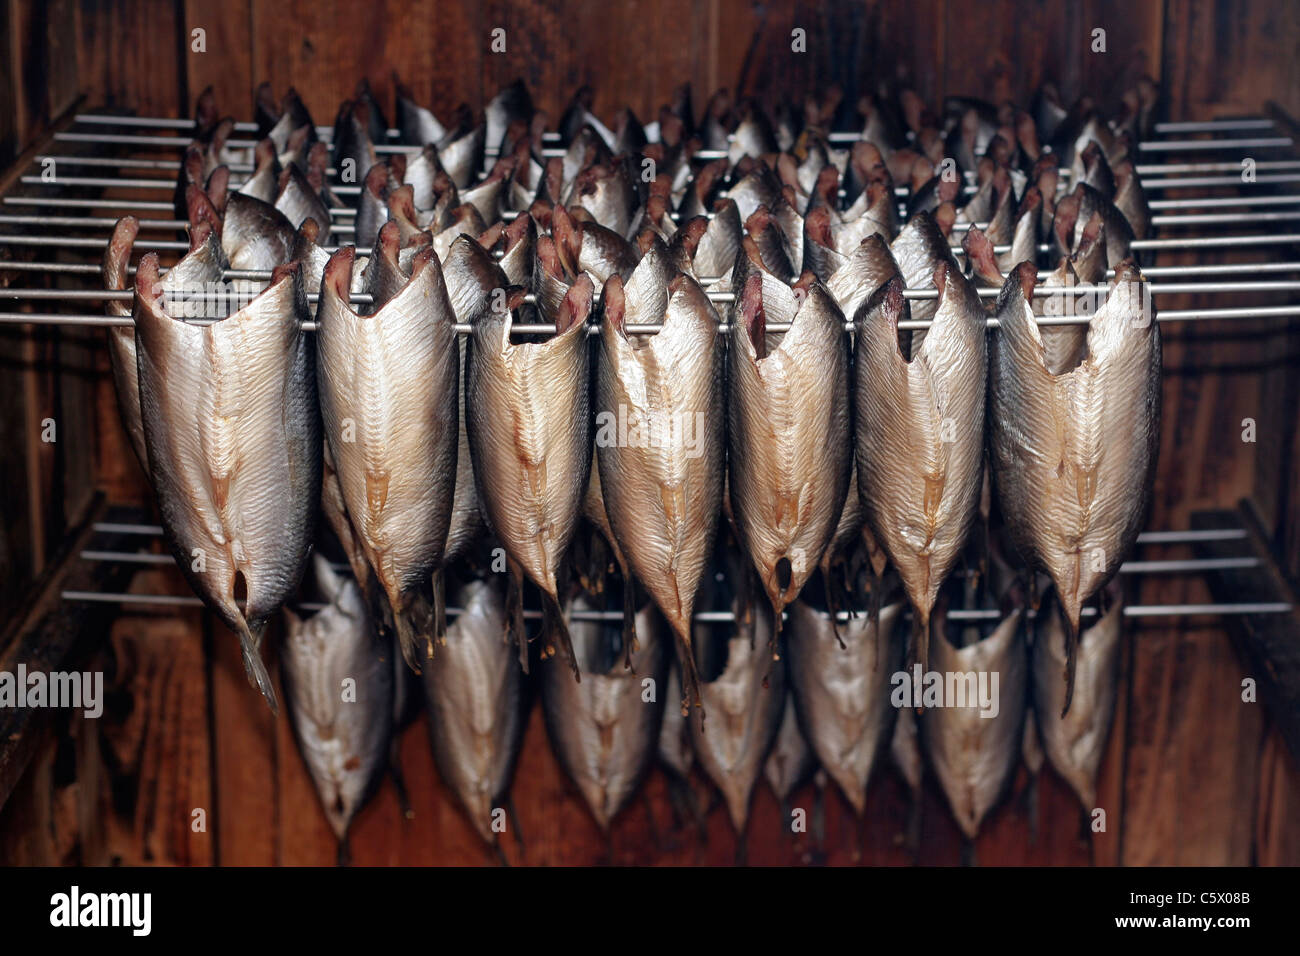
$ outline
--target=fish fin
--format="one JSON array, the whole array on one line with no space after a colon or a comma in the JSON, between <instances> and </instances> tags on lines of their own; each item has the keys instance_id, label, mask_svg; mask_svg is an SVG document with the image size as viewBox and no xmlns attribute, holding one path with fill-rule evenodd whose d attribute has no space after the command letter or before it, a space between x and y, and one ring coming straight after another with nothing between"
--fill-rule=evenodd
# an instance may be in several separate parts
<instances>
[{"instance_id":1,"label":"fish fin","mask_svg":"<svg viewBox=\"0 0 1300 956\"><path fill-rule=\"evenodd\" d=\"M529 672L528 640L524 624L521 568L510 560L506 604L508 633L513 634L519 648L520 664L525 675Z\"/></svg>"},{"instance_id":2,"label":"fish fin","mask_svg":"<svg viewBox=\"0 0 1300 956\"><path fill-rule=\"evenodd\" d=\"M260 627L256 635L246 623L238 630L244 667L251 686L256 687L263 695L273 714L278 717L278 700L269 673L260 655L260 648L262 632Z\"/></svg>"},{"instance_id":3,"label":"fish fin","mask_svg":"<svg viewBox=\"0 0 1300 956\"><path fill-rule=\"evenodd\" d=\"M683 717L689 717L691 702L700 710L701 725L706 717L703 706L699 676L689 638L679 632L676 636L678 655L682 670L682 683L683 697L681 703L681 712Z\"/></svg>"},{"instance_id":4,"label":"fish fin","mask_svg":"<svg viewBox=\"0 0 1300 956\"><path fill-rule=\"evenodd\" d=\"M576 682L581 682L581 674L566 621L556 597L548 592L542 591L544 654L549 657L556 653L553 638L557 636L570 665Z\"/></svg>"},{"instance_id":5,"label":"fish fin","mask_svg":"<svg viewBox=\"0 0 1300 956\"><path fill-rule=\"evenodd\" d=\"M422 631L417 622L416 615L428 609L428 600L420 596L413 596L402 609L393 608L393 620L396 633L403 657L413 672L420 673L419 655L417 650ZM427 657L432 658L432 644L426 635Z\"/></svg>"},{"instance_id":6,"label":"fish fin","mask_svg":"<svg viewBox=\"0 0 1300 956\"><path fill-rule=\"evenodd\" d=\"M923 674L928 671L928 658L930 630L930 616L928 612L923 612L914 608L913 645L913 663L920 665ZM924 708L918 705L916 709L918 714L923 712Z\"/></svg>"},{"instance_id":7,"label":"fish fin","mask_svg":"<svg viewBox=\"0 0 1300 956\"><path fill-rule=\"evenodd\" d=\"M623 590L623 617L622 621L623 631L624 659L625 669L632 670L632 655L638 648L636 629L636 592L635 581L629 569L624 575Z\"/></svg>"},{"instance_id":8,"label":"fish fin","mask_svg":"<svg viewBox=\"0 0 1300 956\"><path fill-rule=\"evenodd\" d=\"M846 648L840 629L838 599L835 589L831 582L831 566L829 562L822 570L822 575L825 601L832 625L834 635L841 649Z\"/></svg>"},{"instance_id":9,"label":"fish fin","mask_svg":"<svg viewBox=\"0 0 1300 956\"><path fill-rule=\"evenodd\" d=\"M1066 691L1061 716L1062 720L1067 715L1071 704L1074 687L1077 661L1077 652L1079 641L1079 625L1078 620L1066 615L1066 658L1065 673Z\"/></svg>"},{"instance_id":10,"label":"fish fin","mask_svg":"<svg viewBox=\"0 0 1300 956\"><path fill-rule=\"evenodd\" d=\"M444 568L440 568L432 574L432 593L433 597L432 610L432 625L433 641L445 645L446 635L445 573ZM430 648L430 657L432 654L432 642Z\"/></svg>"}]
</instances>

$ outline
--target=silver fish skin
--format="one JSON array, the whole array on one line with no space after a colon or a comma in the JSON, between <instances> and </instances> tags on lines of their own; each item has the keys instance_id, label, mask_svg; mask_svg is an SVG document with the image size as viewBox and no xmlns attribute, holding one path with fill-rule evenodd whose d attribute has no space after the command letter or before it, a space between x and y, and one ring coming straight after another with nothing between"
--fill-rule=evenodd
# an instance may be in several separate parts
<instances>
[{"instance_id":1,"label":"silver fish skin","mask_svg":"<svg viewBox=\"0 0 1300 956\"><path fill-rule=\"evenodd\" d=\"M325 269L317 315L317 371L325 432L354 534L390 604L404 655L414 669L419 638L413 614L431 577L440 576L451 515L457 453L459 364L453 314L437 259L427 247L414 260L410 279L402 290L368 316L358 315L347 302L355 249L346 246L334 254ZM433 635L441 636L440 580L434 579ZM381 244L376 256L393 256L392 244Z\"/></svg>"},{"instance_id":2,"label":"silver fish skin","mask_svg":"<svg viewBox=\"0 0 1300 956\"><path fill-rule=\"evenodd\" d=\"M291 261L303 261L303 289L309 294L319 294L322 275L330 255L319 243L319 227L314 218L309 217L299 228L295 236L291 254ZM369 264L369 257L357 257L354 262L351 289L353 293L364 291L365 272Z\"/></svg>"},{"instance_id":3,"label":"silver fish skin","mask_svg":"<svg viewBox=\"0 0 1300 956\"><path fill-rule=\"evenodd\" d=\"M1068 713L1062 718L1063 690L1060 674L1067 661L1066 643L1067 627L1056 608L1047 618L1046 625L1039 628L1032 651L1032 663L1035 710L1042 748L1054 768L1066 780L1087 811L1097 806L1096 777L1104 757L1118 690L1123 611L1120 589L1112 584L1107 591L1112 603L1098 621L1080 635L1074 701Z\"/></svg>"},{"instance_id":4,"label":"silver fish skin","mask_svg":"<svg viewBox=\"0 0 1300 956\"><path fill-rule=\"evenodd\" d=\"M817 760L799 725L792 696L787 689L780 726L764 765L764 776L778 800L784 802L812 775L817 766Z\"/></svg>"},{"instance_id":5,"label":"silver fish skin","mask_svg":"<svg viewBox=\"0 0 1300 956\"><path fill-rule=\"evenodd\" d=\"M753 265L751 242L745 241L751 256L738 259L737 269L747 265L747 273L733 275L737 294L731 318L728 396L728 470L730 503L739 543L755 567L772 607L779 638L782 609L794 599L818 565L842 514L850 475L852 448L849 403L849 353L843 315L825 288L808 274L794 289ZM767 322L791 323L785 334L766 332Z\"/></svg>"},{"instance_id":6,"label":"silver fish skin","mask_svg":"<svg viewBox=\"0 0 1300 956\"><path fill-rule=\"evenodd\" d=\"M288 150L290 137L296 131L305 129L308 144L313 143L317 138L312 117L294 88L290 87L280 101L276 102L270 83L264 82L259 86L254 98L258 124L257 136L268 138L274 143L277 153L283 154Z\"/></svg>"},{"instance_id":7,"label":"silver fish skin","mask_svg":"<svg viewBox=\"0 0 1300 956\"><path fill-rule=\"evenodd\" d=\"M943 580L959 558L977 514L982 483L987 362L984 309L970 285L957 270L941 262L932 278L940 293L930 333L909 362L899 350L898 322L909 315L901 278L894 276L857 312L854 373L855 437L858 488L872 535L898 570L917 615L915 658L925 665L929 617Z\"/></svg>"},{"instance_id":8,"label":"silver fish skin","mask_svg":"<svg viewBox=\"0 0 1300 956\"><path fill-rule=\"evenodd\" d=\"M221 281L227 263L215 234L208 223L198 223L191 232L191 251L169 270L161 282L163 294L168 304L179 312L186 313L208 308L202 299L197 301L194 308L177 308L190 293L207 291ZM109 353L119 412L133 450L142 468L148 472L148 459L140 405L134 326L115 326L108 329ZM128 216L118 220L101 264L106 290L125 291L132 287L128 274L132 249L139 229L138 219ZM111 316L126 317L132 316L132 308L124 302L109 301L106 312Z\"/></svg>"},{"instance_id":9,"label":"silver fish skin","mask_svg":"<svg viewBox=\"0 0 1300 956\"><path fill-rule=\"evenodd\" d=\"M1151 214L1147 199L1139 178L1135 173L1133 163L1127 159L1115 166L1114 173L1117 184L1117 190L1114 200L1115 205L1126 219L1137 239L1146 239L1151 233Z\"/></svg>"},{"instance_id":10,"label":"silver fish skin","mask_svg":"<svg viewBox=\"0 0 1300 956\"><path fill-rule=\"evenodd\" d=\"M469 323L484 301L500 289L503 296L509 280L487 252L473 239L463 236L453 243L444 262L444 276L457 323ZM450 563L466 555L484 528L476 490L466 418L466 403L462 400L459 404L460 414L460 434L453 511L448 535L445 560ZM467 341L458 335L461 373L464 378Z\"/></svg>"},{"instance_id":11,"label":"silver fish skin","mask_svg":"<svg viewBox=\"0 0 1300 956\"><path fill-rule=\"evenodd\" d=\"M633 216L639 204L639 198L623 164L615 163L610 165L593 165L583 170L576 176L569 201L587 210L600 224L626 238L632 238Z\"/></svg>"},{"instance_id":12,"label":"silver fish skin","mask_svg":"<svg viewBox=\"0 0 1300 956\"><path fill-rule=\"evenodd\" d=\"M657 746L658 760L680 778L687 778L694 763L694 754L687 717L682 715L679 708L666 705L663 709L662 724ZM680 664L675 661L669 668L665 683L664 700L671 701L683 697Z\"/></svg>"},{"instance_id":13,"label":"silver fish skin","mask_svg":"<svg viewBox=\"0 0 1300 956\"><path fill-rule=\"evenodd\" d=\"M274 143L269 139L262 139L255 148L255 167L253 173L237 188L240 194L247 195L269 204L274 204L278 188L278 182L281 171Z\"/></svg>"},{"instance_id":14,"label":"silver fish skin","mask_svg":"<svg viewBox=\"0 0 1300 956\"><path fill-rule=\"evenodd\" d=\"M919 733L915 711L911 708L900 708L890 740L890 758L891 762L911 792L914 801L919 800L923 783L924 763L920 748Z\"/></svg>"},{"instance_id":15,"label":"silver fish skin","mask_svg":"<svg viewBox=\"0 0 1300 956\"><path fill-rule=\"evenodd\" d=\"M484 108L486 128L485 134L487 146L493 149L499 149L512 123L521 122L526 125L533 119L534 107L527 86L521 79L517 79L501 89Z\"/></svg>"},{"instance_id":16,"label":"silver fish skin","mask_svg":"<svg viewBox=\"0 0 1300 956\"><path fill-rule=\"evenodd\" d=\"M948 266L948 274L960 273L946 237L940 229L933 215L926 213L919 213L911 218L889 246L907 289L924 290L936 288L934 278L937 268L941 263ZM938 300L916 300L909 305L912 319L916 321L930 321L934 319L939 305ZM933 330L922 328L901 336L903 342L911 341L904 357L911 358L918 354L926 337Z\"/></svg>"},{"instance_id":17,"label":"silver fish skin","mask_svg":"<svg viewBox=\"0 0 1300 956\"><path fill-rule=\"evenodd\" d=\"M481 124L461 127L453 134L448 134L454 137L439 144L439 157L444 169L458 189L468 188L474 181L483 166L485 126Z\"/></svg>"},{"instance_id":18,"label":"silver fish skin","mask_svg":"<svg viewBox=\"0 0 1300 956\"><path fill-rule=\"evenodd\" d=\"M300 323L309 316L298 265L275 270L270 287L236 313L206 326L174 319L163 308L156 255L148 254L138 265L134 311L141 409L152 481L157 495L165 535L183 574L205 603L240 637L246 670L274 711L277 705L272 682L259 653L261 635L268 621L298 585L310 553L321 490L321 424L315 384L314 353ZM237 578L243 575L247 602L242 612L235 602Z\"/></svg>"},{"instance_id":19,"label":"silver fish skin","mask_svg":"<svg viewBox=\"0 0 1300 956\"><path fill-rule=\"evenodd\" d=\"M614 818L633 797L654 757L666 700L657 694L651 702L643 700L643 680L652 679L656 687L664 688L670 654L662 620L649 602L635 615L639 648L632 653L630 669L623 666L624 650L617 647L621 628L598 621L570 620L568 626L585 680L576 684L558 661L543 668L541 692L543 712L551 745L562 767L578 788L600 829L607 833ZM603 608L581 593L568 603L568 610L593 611Z\"/></svg>"},{"instance_id":20,"label":"silver fish skin","mask_svg":"<svg viewBox=\"0 0 1300 956\"><path fill-rule=\"evenodd\" d=\"M1021 751L1029 677L1021 608L1015 608L1003 618L990 636L961 648L954 647L944 633L944 613L937 614L933 621L930 669L942 675L956 675L966 688L967 705L929 707L917 718L921 743L960 829L968 839L976 839L980 825L997 803L1015 771ZM998 674L997 714L983 717L980 706L969 703L975 688L968 675L991 675Z\"/></svg>"},{"instance_id":21,"label":"silver fish skin","mask_svg":"<svg viewBox=\"0 0 1300 956\"><path fill-rule=\"evenodd\" d=\"M360 182L362 178L378 161L370 129L371 113L368 104L353 99L341 104L331 140L334 165L340 172L341 182L352 184Z\"/></svg>"},{"instance_id":22,"label":"silver fish skin","mask_svg":"<svg viewBox=\"0 0 1300 956\"><path fill-rule=\"evenodd\" d=\"M735 201L721 200L715 204L712 218L699 217L681 223L669 246L670 255L678 269L691 275L699 281L710 279L718 280L729 274L740 251L744 230Z\"/></svg>"},{"instance_id":23,"label":"silver fish skin","mask_svg":"<svg viewBox=\"0 0 1300 956\"><path fill-rule=\"evenodd\" d=\"M330 210L304 172L297 165L289 167L282 173L277 193L274 199L275 208L283 214L296 231L307 218L313 218L317 223L328 227L331 222ZM320 241L328 244L329 232Z\"/></svg>"},{"instance_id":24,"label":"silver fish skin","mask_svg":"<svg viewBox=\"0 0 1300 956\"><path fill-rule=\"evenodd\" d=\"M717 679L701 685L702 706L694 709L688 717L694 753L702 769L722 792L729 816L738 835L746 828L753 790L781 725L786 693L784 660L773 660L765 649L773 637L768 617L749 608L750 625L726 639L726 664ZM706 724L705 713L712 715Z\"/></svg>"},{"instance_id":25,"label":"silver fish skin","mask_svg":"<svg viewBox=\"0 0 1300 956\"><path fill-rule=\"evenodd\" d=\"M597 458L605 509L615 538L635 577L644 584L670 625L686 668L684 690L698 702L698 681L689 649L695 596L713 551L725 469L725 431L723 379L724 348L716 311L698 284L685 275L666 281L670 274L654 268L657 261L667 266L667 252L650 250L625 289L616 276L605 284L596 388ZM662 329L655 335L628 335L625 325L660 324ZM626 435L619 435L620 422L633 423Z\"/></svg>"},{"instance_id":26,"label":"silver fish skin","mask_svg":"<svg viewBox=\"0 0 1300 956\"><path fill-rule=\"evenodd\" d=\"M586 272L599 289L611 275L619 275L627 279L640 261L636 248L619 234L595 222L576 222L561 206L555 206L552 219L552 232L556 249L568 273Z\"/></svg>"},{"instance_id":27,"label":"silver fish skin","mask_svg":"<svg viewBox=\"0 0 1300 956\"><path fill-rule=\"evenodd\" d=\"M351 822L378 787L387 768L389 740L393 731L393 669L387 646L370 617L360 588L355 581L336 573L319 553L313 556L314 580L326 607L303 619L286 607L284 614L286 625L280 653L281 677L294 736L332 830L340 841L345 841ZM355 698L345 700L342 689L346 680L354 681Z\"/></svg>"},{"instance_id":28,"label":"silver fish skin","mask_svg":"<svg viewBox=\"0 0 1300 956\"><path fill-rule=\"evenodd\" d=\"M1161 338L1148 286L1131 259L1118 264L1108 300L1095 312L1088 326L1086 357L1072 370L1055 376L1045 366L1043 347L1030 304L1037 274L1030 263L1022 264L1010 275L998 301L1000 337L990 378L990 454L996 492L1011 536L1022 556L1051 575L1067 621L1066 711L1069 706L1082 605L1114 576L1142 526L1158 452L1161 392Z\"/></svg>"},{"instance_id":29,"label":"silver fish skin","mask_svg":"<svg viewBox=\"0 0 1300 956\"><path fill-rule=\"evenodd\" d=\"M408 157L403 177L404 184L411 186L413 203L417 209L432 209L437 201L436 183L440 173L445 173L435 146L426 144L416 155Z\"/></svg>"},{"instance_id":30,"label":"silver fish skin","mask_svg":"<svg viewBox=\"0 0 1300 956\"><path fill-rule=\"evenodd\" d=\"M447 134L447 130L431 111L417 104L409 87L398 83L396 91L396 121L402 143L417 146L437 145Z\"/></svg>"},{"instance_id":31,"label":"silver fish skin","mask_svg":"<svg viewBox=\"0 0 1300 956\"><path fill-rule=\"evenodd\" d=\"M460 588L454 597L462 611L448 627L445 643L422 670L435 765L444 783L455 793L478 834L490 845L498 841L491 824L494 810L508 790L523 737L525 718L521 673L507 635L508 628L503 587L495 576L488 580L475 580Z\"/></svg>"},{"instance_id":32,"label":"silver fish skin","mask_svg":"<svg viewBox=\"0 0 1300 956\"><path fill-rule=\"evenodd\" d=\"M891 677L902 665L904 644L899 626L905 606L896 602L881 609L875 622L866 616L852 618L837 628L830 615L799 601L791 606L787 653L788 679L800 724L819 762L838 785L859 817L864 812L866 791L878 755L892 735L896 709L890 705Z\"/></svg>"},{"instance_id":33,"label":"silver fish skin","mask_svg":"<svg viewBox=\"0 0 1300 956\"><path fill-rule=\"evenodd\" d=\"M854 320L858 311L881 286L900 271L883 237L877 234L868 236L849 253L826 281L826 287L847 319Z\"/></svg>"},{"instance_id":34,"label":"silver fish skin","mask_svg":"<svg viewBox=\"0 0 1300 956\"><path fill-rule=\"evenodd\" d=\"M1075 239L1076 245L1081 241L1084 231L1094 213L1099 213L1103 222L1108 262L1114 264L1131 257L1131 245L1135 238L1134 230L1119 209L1109 200L1085 183L1078 183L1073 192L1080 200L1079 216L1075 228Z\"/></svg>"},{"instance_id":35,"label":"silver fish skin","mask_svg":"<svg viewBox=\"0 0 1300 956\"><path fill-rule=\"evenodd\" d=\"M587 346L586 322L592 308L592 283L580 275L562 301L556 317L557 334L546 342L510 342L513 312L522 302L522 290L514 289L503 312L482 306L474 317L466 367L465 395L466 419L477 492L483 516L506 550L513 584L510 615L512 630L519 644L521 664L527 668L527 637L523 630L519 588L525 575L542 590L544 610L544 652L552 657L557 637L576 667L559 604L558 576L578 523L589 476L592 446L589 383L591 363Z\"/></svg>"},{"instance_id":36,"label":"silver fish skin","mask_svg":"<svg viewBox=\"0 0 1300 956\"><path fill-rule=\"evenodd\" d=\"M208 181L207 196L219 214L218 234L231 268L239 270L270 271L291 261L296 230L283 213L270 204L249 196L228 190L228 168L222 165ZM239 288L258 289L260 285L234 283Z\"/></svg>"},{"instance_id":37,"label":"silver fish skin","mask_svg":"<svg viewBox=\"0 0 1300 956\"><path fill-rule=\"evenodd\" d=\"M1016 213L1016 218L1010 242L1011 249L997 257L998 266L1001 273L1005 274L1020 262L1036 259L1042 202L1042 196L1036 186L1026 188Z\"/></svg>"}]
</instances>

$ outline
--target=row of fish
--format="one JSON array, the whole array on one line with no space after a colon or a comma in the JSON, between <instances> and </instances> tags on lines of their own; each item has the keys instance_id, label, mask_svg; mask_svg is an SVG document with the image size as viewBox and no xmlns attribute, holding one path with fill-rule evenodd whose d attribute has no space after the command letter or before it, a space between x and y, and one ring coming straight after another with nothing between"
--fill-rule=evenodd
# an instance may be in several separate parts
<instances>
[{"instance_id":1,"label":"row of fish","mask_svg":"<svg viewBox=\"0 0 1300 956\"><path fill-rule=\"evenodd\" d=\"M594 721L607 759L586 785L581 703L613 713L612 662L622 654L627 688L666 666L661 625L677 649L683 708L695 702L695 754L726 795L737 822L784 713L783 618L806 615L794 601L820 568L832 636L845 637L834 613L849 604L834 578L867 579L877 608L892 568L913 606L912 658L928 667L939 592L994 498L1021 556L1050 573L1064 611L1060 693L1037 693L1068 720L1083 607L1112 578L1141 524L1159 430L1159 333L1128 243L1138 231L1101 175L1103 124L1078 151L1085 180L1060 199L1040 155L995 133L972 164L977 188L959 210L943 174L913 185L914 212L900 229L883 139L840 159L808 135L802 156L744 151L693 172L679 131L652 142L623 119L614 145L663 162L644 194L593 118L566 124L567 155L542 162L527 92L512 86L489 107L486 125L434 136L428 121L401 124L429 135L415 159L378 161L372 145L387 129L364 91L339 114L332 161L369 164L359 202L377 231L368 257L324 250L333 200L311 121L292 92L278 108L259 95L267 132L253 177L232 191L219 122L191 148L180 180L192 251L163 276L151 255L136 270L134 321L109 339L123 420L157 492L167 539L191 585L241 638L248 672L275 706L259 643L267 621L294 591L309 559L319 501L357 581L334 617L366 622L362 650L325 654L322 635L299 642L319 659L286 667L295 726L307 754L302 714L321 714L320 676L369 658L378 688L400 689L406 674L391 667L391 639L426 678L444 777L475 779L474 809L502 793L514 756L468 774L465 742L483 733L454 725L517 696L518 671L468 651L477 680L434 684L472 601L502 603L486 632L512 635L526 671L525 581L541 595L543 655L563 657L543 670L552 740L600 820L611 818L645 769L610 720ZM723 644L702 654L693 612L708 596L720 513L743 561L730 576L736 624ZM445 575L486 539L500 543L509 573L504 595L481 580L451 628L443 628ZM975 205L987 201L1018 238L1051 235L1062 261L1044 284L1066 292L1036 299L1036 255L998 262ZM272 284L233 314L205 326L179 321L230 268L267 270ZM1087 325L1038 327L1044 301L1072 302L1076 276L1097 283L1114 267L1114 290ZM321 765L380 767L376 727L325 747ZM617 577L625 623L613 634L570 618ZM480 135L505 156L482 184L459 172L460 139ZM119 222L104 261L109 288L126 288L136 222ZM976 285L998 284L1001 332L988 337ZM971 279L962 274L946 235L965 215ZM337 805L355 807L374 780L336 779ZM748 107L726 142L747 143L762 114ZM733 291L727 337L706 291ZM1031 160L1043 187L1007 185ZM535 320L555 326L543 341L511 328ZM300 328L318 291L315 346ZM317 569L332 611L343 586ZM600 320L594 363L586 338L589 319ZM290 630L329 629L323 612ZM904 289L934 289L936 299L907 301ZM750 574L772 613L753 609ZM587 681L555 683L563 666ZM702 659L726 662L716 681ZM663 620L637 599L642 587ZM937 710L919 725L944 726ZM658 738L644 726L627 739Z\"/></svg>"}]
</instances>

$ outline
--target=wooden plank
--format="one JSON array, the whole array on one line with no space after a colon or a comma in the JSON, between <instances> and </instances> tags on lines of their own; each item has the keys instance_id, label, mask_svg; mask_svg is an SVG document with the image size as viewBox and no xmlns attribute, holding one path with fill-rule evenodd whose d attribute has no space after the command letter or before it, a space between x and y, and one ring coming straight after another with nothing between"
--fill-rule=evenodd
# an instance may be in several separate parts
<instances>
[{"instance_id":1,"label":"wooden plank","mask_svg":"<svg viewBox=\"0 0 1300 956\"><path fill-rule=\"evenodd\" d=\"M1263 866L1300 866L1300 765L1287 747L1280 733L1273 727L1265 739L1263 757L1261 761L1260 800L1256 818L1256 864Z\"/></svg>"},{"instance_id":2,"label":"wooden plank","mask_svg":"<svg viewBox=\"0 0 1300 956\"><path fill-rule=\"evenodd\" d=\"M181 21L177 26L177 40L181 52L184 75L184 98L177 106L183 116L192 116L196 99L210 85L220 111L239 120L251 120L253 116L253 100L258 80L252 67L256 53L263 40L254 34L251 12L251 0L184 0ZM193 33L197 28L205 31L206 52L195 52ZM282 36L285 44L303 39L297 32L291 32Z\"/></svg>"},{"instance_id":3,"label":"wooden plank","mask_svg":"<svg viewBox=\"0 0 1300 956\"><path fill-rule=\"evenodd\" d=\"M82 0L77 6L78 35L75 56L80 65L79 86L93 108L124 109L144 115L170 116L185 115L184 88L180 47L180 4L168 2L131 3L124 0Z\"/></svg>"},{"instance_id":4,"label":"wooden plank","mask_svg":"<svg viewBox=\"0 0 1300 956\"><path fill-rule=\"evenodd\" d=\"M568 80L567 60L583 41L582 28L562 0L529 0L525 2L490 0L482 5L477 34L464 38L463 47L468 55L467 66L473 66L475 50L480 64L482 102L486 103L508 84L521 77L528 86L538 107L548 112L553 126L573 91ZM493 52L490 45L492 30L505 29L506 52ZM618 31L605 34L607 47L619 48ZM612 4L604 15L612 19L617 16L621 5ZM633 51L625 48L627 57L636 56Z\"/></svg>"},{"instance_id":5,"label":"wooden plank","mask_svg":"<svg viewBox=\"0 0 1300 956\"><path fill-rule=\"evenodd\" d=\"M1257 682L1259 701L1263 703L1293 755L1300 759L1300 600L1294 587L1280 572L1257 517L1249 506L1244 503L1238 512L1209 512L1193 516L1192 527L1211 529L1245 527L1250 537L1242 541L1214 541L1201 543L1196 548L1198 555L1215 558L1251 556L1259 558L1262 564L1256 568L1216 571L1207 575L1212 596L1219 601L1290 603L1294 610L1288 614L1240 615L1233 618L1231 628L1235 644L1241 653L1249 676Z\"/></svg>"}]
</instances>

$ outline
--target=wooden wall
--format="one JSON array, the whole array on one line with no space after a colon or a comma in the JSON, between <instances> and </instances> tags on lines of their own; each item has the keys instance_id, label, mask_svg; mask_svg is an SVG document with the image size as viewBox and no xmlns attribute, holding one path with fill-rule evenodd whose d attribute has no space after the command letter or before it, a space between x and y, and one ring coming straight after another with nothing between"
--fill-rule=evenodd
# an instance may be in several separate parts
<instances>
[{"instance_id":1,"label":"wooden wall","mask_svg":"<svg viewBox=\"0 0 1300 956\"><path fill-rule=\"evenodd\" d=\"M89 105L185 116L198 92L211 83L224 109L248 119L256 84L295 85L324 124L364 71L383 104L392 104L393 70L442 116L461 101L477 107L514 76L525 77L541 107L556 117L577 85L592 84L603 118L625 103L649 120L679 82L692 82L697 110L719 85L761 95L837 82L851 92L902 78L933 102L949 92L1024 99L1043 80L1108 102L1143 72L1161 81L1168 117L1186 119L1257 112L1268 97L1300 114L1300 12L1287 1L1089 0L1066 5L1012 0L987 4L932 0L903 3L593 0L386 0L372 5L300 0L58 0L47 4L0 0L0 156L13 155L84 92ZM100 721L71 720L47 741L21 785L0 812L0 862L330 863L334 847L284 720L274 721L245 683L232 636L199 612L122 615L106 637L98 662L112 675L112 705ZM1261 710L1238 699L1243 668L1215 620L1146 622L1129 629L1123 694L1100 787L1112 828L1091 840L1080 836L1078 806L1050 770L1034 786L1022 770L1012 794L973 848L979 863L1300 863L1300 770ZM1300 361L1296 336L1267 323L1170 327L1166 335L1165 421L1151 528L1186 527L1192 511L1256 496L1295 562L1297 532L1295 403L1279 391ZM640 799L603 839L553 760L535 708L513 792L523 843L507 838L506 856L531 863L726 863L736 858L736 841L719 805L711 806L706 841L674 821L665 778L656 770ZM492 863L433 771L423 724L408 728L401 745L415 816L403 821L388 785L356 823L353 847L357 863ZM861 832L834 791L825 796L824 839L792 835L771 792L761 784L746 845L751 863L904 863L908 801L893 773L878 775ZM68 358L65 342L4 331L4 447L23 447L53 392L48 365ZM78 465L116 501L148 502L147 490L117 425L102 350L89 358L99 399L81 437L94 463ZM36 504L12 493L4 503L7 549L28 562L14 582L38 573L45 536L21 524L35 507L54 538L67 505L49 499L53 463L45 460L32 481ZM963 845L935 788L924 797L921 862L956 863ZM1201 581L1147 579L1135 600L1208 600ZM137 590L186 593L178 574L164 570L138 576ZM1262 423L1257 446L1237 440L1245 416ZM489 30L506 28L507 53L489 52ZM809 53L790 52L790 30L806 29ZM1107 53L1090 53L1091 30L1107 30ZM819 797L809 784L793 802L811 810ZM206 833L189 826L196 807L208 814ZM194 29L205 30L206 52L190 47ZM1187 297L1164 308L1219 303ZM1222 253L1200 261L1240 261L1243 253ZM709 805L709 789L696 780L697 798Z\"/></svg>"}]
</instances>

